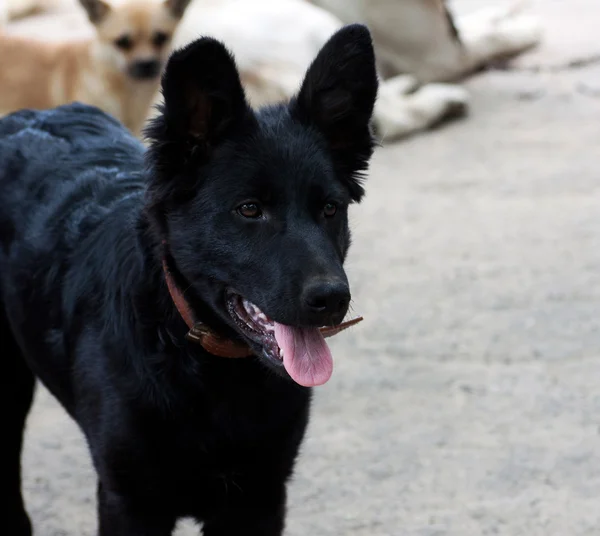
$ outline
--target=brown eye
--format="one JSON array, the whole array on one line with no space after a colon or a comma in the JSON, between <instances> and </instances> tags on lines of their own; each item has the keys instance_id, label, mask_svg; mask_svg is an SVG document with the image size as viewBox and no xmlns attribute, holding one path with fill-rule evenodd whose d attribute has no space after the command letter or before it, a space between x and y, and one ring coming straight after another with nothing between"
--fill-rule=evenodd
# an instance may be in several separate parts
<instances>
[{"instance_id":1,"label":"brown eye","mask_svg":"<svg viewBox=\"0 0 600 536\"><path fill-rule=\"evenodd\" d=\"M130 50L133 46L133 42L131 38L127 35L122 35L122 36L115 40L114 42L115 46L123 50Z\"/></svg>"},{"instance_id":2,"label":"brown eye","mask_svg":"<svg viewBox=\"0 0 600 536\"><path fill-rule=\"evenodd\" d=\"M257 203L246 203L239 206L237 210L240 215L246 218L250 218L254 219L258 218L262 216L262 211L260 207Z\"/></svg>"},{"instance_id":3,"label":"brown eye","mask_svg":"<svg viewBox=\"0 0 600 536\"><path fill-rule=\"evenodd\" d=\"M152 39L152 42L155 47L161 47L168 41L169 37L166 33L158 31L154 35Z\"/></svg>"},{"instance_id":4,"label":"brown eye","mask_svg":"<svg viewBox=\"0 0 600 536\"><path fill-rule=\"evenodd\" d=\"M323 211L325 216L328 217L332 217L336 214L337 210L337 206L333 203L327 203L324 207Z\"/></svg>"}]
</instances>

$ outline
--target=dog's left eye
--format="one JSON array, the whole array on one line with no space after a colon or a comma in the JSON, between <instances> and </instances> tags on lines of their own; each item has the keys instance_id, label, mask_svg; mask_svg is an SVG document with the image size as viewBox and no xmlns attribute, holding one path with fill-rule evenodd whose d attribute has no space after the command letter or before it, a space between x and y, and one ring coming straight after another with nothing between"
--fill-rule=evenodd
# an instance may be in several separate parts
<instances>
[{"instance_id":1,"label":"dog's left eye","mask_svg":"<svg viewBox=\"0 0 600 536\"><path fill-rule=\"evenodd\" d=\"M133 42L131 38L127 35L123 35L114 41L115 45L119 48L123 50L128 50L132 48L133 44Z\"/></svg>"},{"instance_id":2,"label":"dog's left eye","mask_svg":"<svg viewBox=\"0 0 600 536\"><path fill-rule=\"evenodd\" d=\"M158 31L154 35L152 39L152 42L154 46L159 47L163 46L167 41L169 37L166 33Z\"/></svg>"},{"instance_id":3,"label":"dog's left eye","mask_svg":"<svg viewBox=\"0 0 600 536\"><path fill-rule=\"evenodd\" d=\"M337 210L337 205L334 203L327 203L324 207L323 212L326 217L332 217L336 214Z\"/></svg>"},{"instance_id":4,"label":"dog's left eye","mask_svg":"<svg viewBox=\"0 0 600 536\"><path fill-rule=\"evenodd\" d=\"M257 203L244 203L238 207L237 212L242 216L246 218L250 218L255 219L261 217L263 213L260 207Z\"/></svg>"}]
</instances>

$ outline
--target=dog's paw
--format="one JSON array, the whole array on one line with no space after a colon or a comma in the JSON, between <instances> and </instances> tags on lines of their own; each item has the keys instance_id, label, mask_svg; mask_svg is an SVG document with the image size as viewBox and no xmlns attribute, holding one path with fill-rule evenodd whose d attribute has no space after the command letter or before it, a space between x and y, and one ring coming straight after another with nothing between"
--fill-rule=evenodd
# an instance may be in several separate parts
<instances>
[{"instance_id":1,"label":"dog's paw","mask_svg":"<svg viewBox=\"0 0 600 536\"><path fill-rule=\"evenodd\" d=\"M379 90L380 98L396 98L401 95L409 94L415 91L419 85L417 78L411 75L403 74L385 80L380 86Z\"/></svg>"},{"instance_id":2,"label":"dog's paw","mask_svg":"<svg viewBox=\"0 0 600 536\"><path fill-rule=\"evenodd\" d=\"M394 141L412 134L432 127L450 118L463 116L468 109L469 93L461 86L449 84L427 84L409 93L400 91L393 91L398 88L393 84L389 87L386 80L382 85L379 97L375 107L375 124L377 133L383 141Z\"/></svg>"},{"instance_id":3,"label":"dog's paw","mask_svg":"<svg viewBox=\"0 0 600 536\"><path fill-rule=\"evenodd\" d=\"M525 12L521 9L512 8L507 10L492 23L491 34L496 33L499 39L506 43L506 54L515 54L524 51L537 45L541 42L543 34L541 21L533 15Z\"/></svg>"},{"instance_id":4,"label":"dog's paw","mask_svg":"<svg viewBox=\"0 0 600 536\"><path fill-rule=\"evenodd\" d=\"M541 21L533 15L527 12L528 2L519 1L511 5L479 9L474 13L457 18L456 23L462 40L468 51L480 65L501 58L505 58L519 54L538 45L542 41L543 34Z\"/></svg>"},{"instance_id":5,"label":"dog's paw","mask_svg":"<svg viewBox=\"0 0 600 536\"><path fill-rule=\"evenodd\" d=\"M432 110L436 109L441 110L441 115L440 119L445 119L451 117L459 117L465 115L469 102L469 94L466 89L458 85L450 84L433 83L422 86L414 95L415 100L427 108Z\"/></svg>"}]
</instances>

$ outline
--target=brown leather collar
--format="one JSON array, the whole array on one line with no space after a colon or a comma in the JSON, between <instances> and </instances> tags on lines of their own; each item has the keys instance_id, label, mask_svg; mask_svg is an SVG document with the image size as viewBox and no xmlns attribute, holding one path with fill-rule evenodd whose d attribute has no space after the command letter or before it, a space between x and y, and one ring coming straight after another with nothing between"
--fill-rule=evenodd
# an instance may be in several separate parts
<instances>
[{"instance_id":1,"label":"brown leather collar","mask_svg":"<svg viewBox=\"0 0 600 536\"><path fill-rule=\"evenodd\" d=\"M172 299L179 313L189 329L186 338L191 341L198 343L207 351L212 354L221 357L228 357L233 358L248 357L253 354L252 350L245 344L222 338L207 326L196 319L191 308L185 299L182 293L175 283L171 274L170 274L166 260L163 259L163 269L167 285Z\"/></svg>"},{"instance_id":2,"label":"brown leather collar","mask_svg":"<svg viewBox=\"0 0 600 536\"><path fill-rule=\"evenodd\" d=\"M168 289L172 299L179 313L189 329L186 338L191 341L200 344L207 352L220 357L234 358L249 357L254 353L248 345L221 337L207 326L196 319L194 313L170 274L166 260L163 259L163 269ZM321 332L326 339L362 321L364 317L358 317L353 319L332 327L324 327L320 328Z\"/></svg>"}]
</instances>

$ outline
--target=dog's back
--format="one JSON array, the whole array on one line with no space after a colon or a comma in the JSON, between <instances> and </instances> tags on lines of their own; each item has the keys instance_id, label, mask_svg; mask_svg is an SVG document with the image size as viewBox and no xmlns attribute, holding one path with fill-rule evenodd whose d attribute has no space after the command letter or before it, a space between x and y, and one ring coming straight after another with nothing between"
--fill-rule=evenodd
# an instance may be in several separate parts
<instances>
[{"instance_id":1,"label":"dog's back","mask_svg":"<svg viewBox=\"0 0 600 536\"><path fill-rule=\"evenodd\" d=\"M125 134L125 129L117 122L97 109L76 103L37 114L26 110L12 114L0 121L0 161L4 162L0 170L0 204L4 207L0 216L0 238L5 256L10 251L12 242L17 236L21 240L33 240L44 231L43 236L47 241L49 230L55 230L57 236L68 237L67 227L78 226L81 221L93 219L93 204L107 211L112 192L117 193L123 188L136 184L137 175L133 173L127 181L127 170L140 170L143 156L143 147ZM79 212L80 221L73 221L72 214ZM116 139L121 140L117 147L112 142Z\"/></svg>"},{"instance_id":2,"label":"dog's back","mask_svg":"<svg viewBox=\"0 0 600 536\"><path fill-rule=\"evenodd\" d=\"M61 334L74 318L73 306L64 301L88 286L97 286L97 277L106 277L115 266L114 256L119 247L114 240L125 223L138 209L143 188L139 171L142 166L143 147L117 122L97 109L77 104L73 104L44 112L20 111L0 120L0 203L3 208L0 214L0 306L9 313L13 323L38 332L38 340L26 343L43 349L46 359L40 367L64 366L64 342ZM49 379L46 384L62 398L66 409L71 411L72 392L69 382ZM37 292L23 292L35 281ZM85 270L93 255L95 270ZM22 310L26 302L28 311Z\"/></svg>"},{"instance_id":3,"label":"dog's back","mask_svg":"<svg viewBox=\"0 0 600 536\"><path fill-rule=\"evenodd\" d=\"M85 63L86 42L78 42L67 45L60 43L50 43L43 46L37 41L28 38L16 36L8 36L0 34L0 116L22 108L44 109L60 103L74 100L78 87L78 77Z\"/></svg>"}]
</instances>

